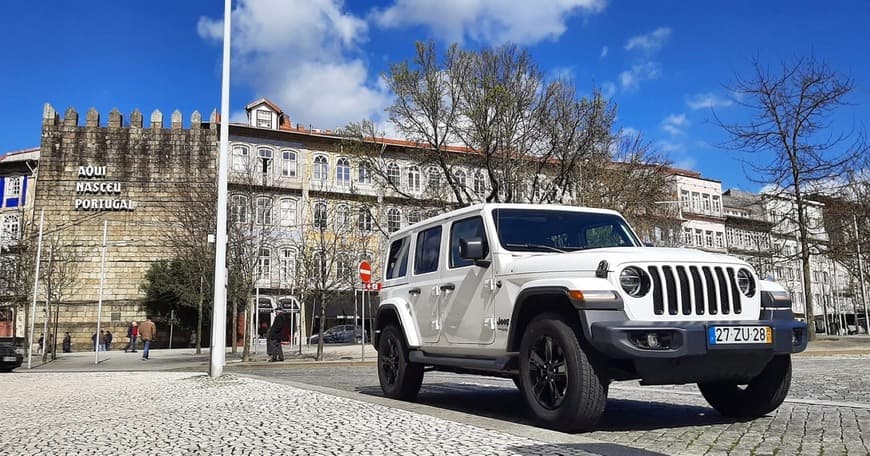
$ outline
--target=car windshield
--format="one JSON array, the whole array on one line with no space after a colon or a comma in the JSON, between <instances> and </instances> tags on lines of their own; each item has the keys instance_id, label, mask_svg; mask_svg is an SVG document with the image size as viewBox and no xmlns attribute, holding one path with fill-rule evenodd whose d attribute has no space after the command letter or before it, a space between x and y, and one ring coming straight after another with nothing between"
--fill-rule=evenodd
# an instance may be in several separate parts
<instances>
[{"instance_id":1,"label":"car windshield","mask_svg":"<svg viewBox=\"0 0 870 456\"><path fill-rule=\"evenodd\" d=\"M601 213L554 210L530 209L494 209L493 215L500 243L506 249L512 251L541 252L564 252L596 248L619 247L636 247L641 245L624 220L617 215Z\"/></svg>"}]
</instances>

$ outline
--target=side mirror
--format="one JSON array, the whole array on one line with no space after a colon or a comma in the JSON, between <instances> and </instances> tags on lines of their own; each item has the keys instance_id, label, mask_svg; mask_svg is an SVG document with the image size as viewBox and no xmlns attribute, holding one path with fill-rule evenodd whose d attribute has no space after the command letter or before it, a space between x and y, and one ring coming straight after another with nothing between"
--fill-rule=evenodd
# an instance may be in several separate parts
<instances>
[{"instance_id":1,"label":"side mirror","mask_svg":"<svg viewBox=\"0 0 870 456\"><path fill-rule=\"evenodd\" d=\"M488 267L491 262L482 258L484 258L483 241L479 238L474 238L468 239L460 238L459 243L459 256L464 259L469 260L473 260L475 265L483 267Z\"/></svg>"}]
</instances>

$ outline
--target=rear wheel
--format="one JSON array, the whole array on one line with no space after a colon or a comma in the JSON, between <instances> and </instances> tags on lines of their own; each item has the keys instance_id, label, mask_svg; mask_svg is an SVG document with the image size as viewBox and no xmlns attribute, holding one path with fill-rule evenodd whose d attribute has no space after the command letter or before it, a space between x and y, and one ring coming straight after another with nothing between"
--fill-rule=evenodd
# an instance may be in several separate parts
<instances>
[{"instance_id":1,"label":"rear wheel","mask_svg":"<svg viewBox=\"0 0 870 456\"><path fill-rule=\"evenodd\" d=\"M413 400L417 395L421 386L423 375L423 365L409 362L408 351L401 330L394 325L389 325L381 333L378 350L378 375L380 384L385 396L395 399L406 400Z\"/></svg>"},{"instance_id":2,"label":"rear wheel","mask_svg":"<svg viewBox=\"0 0 870 456\"><path fill-rule=\"evenodd\" d=\"M526 329L521 343L520 360L520 390L535 417L546 426L564 431L577 431L587 429L595 425L604 411L607 393L607 381L598 375L581 346L579 333L559 314L545 314L535 318Z\"/></svg>"},{"instance_id":3,"label":"rear wheel","mask_svg":"<svg viewBox=\"0 0 870 456\"><path fill-rule=\"evenodd\" d=\"M699 383L698 386L702 394L711 406L724 416L739 418L753 418L765 415L779 407L784 400L790 388L791 374L791 366L790 355L777 355L771 360L760 374L744 385L733 382L719 382Z\"/></svg>"}]
</instances>

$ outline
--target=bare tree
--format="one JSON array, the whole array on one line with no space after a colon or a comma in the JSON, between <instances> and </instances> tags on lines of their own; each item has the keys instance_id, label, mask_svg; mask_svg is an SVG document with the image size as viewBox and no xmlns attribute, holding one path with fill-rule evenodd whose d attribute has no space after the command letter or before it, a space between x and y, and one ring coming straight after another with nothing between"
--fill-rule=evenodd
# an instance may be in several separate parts
<instances>
[{"instance_id":1,"label":"bare tree","mask_svg":"<svg viewBox=\"0 0 870 456\"><path fill-rule=\"evenodd\" d=\"M43 361L47 360L49 349L51 352L51 358L56 359L56 342L59 315L61 306L69 296L74 295L81 289L81 283L79 277L80 264L82 260L82 247L76 244L74 240L64 239L56 234L48 237L46 246L47 257L42 259L43 265L40 272L42 276L41 281L45 298L46 319L51 332L45 336L47 350L43 351Z\"/></svg>"},{"instance_id":2,"label":"bare tree","mask_svg":"<svg viewBox=\"0 0 870 456\"><path fill-rule=\"evenodd\" d=\"M778 70L772 70L756 57L752 62L752 74L747 77L738 77L731 90L738 95L738 103L752 111L752 119L743 123L729 123L717 118L719 124L730 137L723 147L751 154L751 158L745 161L750 179L770 186L783 197L794 199L803 273L805 304L805 316L808 322L813 322L813 302L810 284L810 222L806 214L808 189L840 175L857 155L867 154L868 148L863 135L848 131L837 132L828 124L836 110L847 104L847 98L854 89L854 80L833 70L825 63L811 56L782 63ZM810 331L810 340L815 338L814 331Z\"/></svg>"}]
</instances>

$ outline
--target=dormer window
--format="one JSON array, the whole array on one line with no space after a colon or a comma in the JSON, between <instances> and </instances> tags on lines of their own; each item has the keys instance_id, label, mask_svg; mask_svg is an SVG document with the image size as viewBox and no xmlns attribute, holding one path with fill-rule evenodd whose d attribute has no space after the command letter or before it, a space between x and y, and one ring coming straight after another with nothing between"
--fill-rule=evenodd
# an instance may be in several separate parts
<instances>
[{"instance_id":1,"label":"dormer window","mask_svg":"<svg viewBox=\"0 0 870 456\"><path fill-rule=\"evenodd\" d=\"M256 110L256 126L262 128L267 128L272 129L272 112L265 110Z\"/></svg>"}]
</instances>

